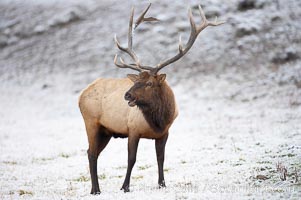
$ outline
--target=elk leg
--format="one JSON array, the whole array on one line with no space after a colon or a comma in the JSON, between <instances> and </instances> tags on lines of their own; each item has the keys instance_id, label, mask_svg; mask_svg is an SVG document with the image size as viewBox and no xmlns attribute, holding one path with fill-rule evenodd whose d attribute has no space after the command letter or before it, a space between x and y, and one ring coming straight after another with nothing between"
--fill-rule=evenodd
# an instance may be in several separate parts
<instances>
[{"instance_id":1,"label":"elk leg","mask_svg":"<svg viewBox=\"0 0 301 200\"><path fill-rule=\"evenodd\" d=\"M164 177L163 165L164 165L165 148L166 142L168 138L168 133L161 138L155 140L156 151L158 166L158 173L159 177L158 180L159 188L166 187Z\"/></svg>"},{"instance_id":2,"label":"elk leg","mask_svg":"<svg viewBox=\"0 0 301 200\"><path fill-rule=\"evenodd\" d=\"M94 155L89 153L89 149L88 151L89 167L90 171L92 186L92 188L90 194L91 194L95 195L100 194L99 183L98 184L97 169L97 156Z\"/></svg>"},{"instance_id":3,"label":"elk leg","mask_svg":"<svg viewBox=\"0 0 301 200\"><path fill-rule=\"evenodd\" d=\"M89 165L90 172L92 185L91 194L95 195L100 194L97 172L97 160L100 153L106 146L110 140L111 136L107 135L105 135L105 132L96 124L90 124L90 126L86 126L88 135L89 145L88 153Z\"/></svg>"},{"instance_id":4,"label":"elk leg","mask_svg":"<svg viewBox=\"0 0 301 200\"><path fill-rule=\"evenodd\" d=\"M136 161L136 157L139 140L139 138L135 137L129 137L128 140L128 164L126 176L122 187L121 190L123 190L125 192L129 192L130 178L132 170L133 167Z\"/></svg>"}]
</instances>

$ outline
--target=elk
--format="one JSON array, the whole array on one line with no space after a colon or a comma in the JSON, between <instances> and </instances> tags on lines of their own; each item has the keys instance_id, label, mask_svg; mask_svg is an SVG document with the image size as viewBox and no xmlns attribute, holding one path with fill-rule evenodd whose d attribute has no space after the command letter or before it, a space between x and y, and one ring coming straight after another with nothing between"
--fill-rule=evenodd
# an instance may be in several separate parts
<instances>
[{"instance_id":1,"label":"elk","mask_svg":"<svg viewBox=\"0 0 301 200\"><path fill-rule=\"evenodd\" d=\"M119 79L106 79L100 78L91 83L87 88L83 90L79 98L79 105L84 121L89 145L88 152L89 167L92 185L91 194L99 194L100 192L97 174L97 159L112 137L117 138L128 138L128 163L126 175L124 182L121 188L124 192L129 192L130 180L132 169L136 161L136 157L137 149L140 138L155 139L155 144L158 168L158 183L160 188L165 187L165 182L163 169L165 150L165 146L169 133L169 129L178 114L178 111L173 92L166 80L166 74L157 73L166 66L178 60L187 53L192 46L200 32L208 26L217 26L225 22L212 22L207 20L201 7L199 6L200 15L202 19L201 25L196 25L194 21L191 9L189 9L189 17L191 28L190 36L185 46L179 41L178 52L176 55L161 62L154 67L142 65L132 46L133 32L142 22L149 21L157 21L157 19L152 17L146 18L145 15L151 5L150 3L133 24L134 12L134 8L132 8L129 21L128 40L128 47L121 46L115 34L115 42L119 50L123 51L130 56L134 63L128 65L121 57L118 62L118 55L115 55L114 64L120 68L128 68L139 72L139 74L128 74L127 78Z\"/></svg>"}]
</instances>

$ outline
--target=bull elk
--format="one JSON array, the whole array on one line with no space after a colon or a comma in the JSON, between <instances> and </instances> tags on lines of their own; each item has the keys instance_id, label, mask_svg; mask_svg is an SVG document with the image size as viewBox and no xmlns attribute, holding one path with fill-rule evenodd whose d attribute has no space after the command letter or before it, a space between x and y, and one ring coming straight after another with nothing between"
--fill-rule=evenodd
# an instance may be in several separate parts
<instances>
[{"instance_id":1,"label":"bull elk","mask_svg":"<svg viewBox=\"0 0 301 200\"><path fill-rule=\"evenodd\" d=\"M225 22L212 22L207 20L201 7L199 6L200 15L202 19L201 25L196 25L194 21L191 9L189 9L189 17L191 28L190 36L186 44L182 45L180 38L178 52L174 57L169 58L153 67L142 65L132 46L133 32L142 22L149 21L157 21L157 19L152 17L144 17L151 5L151 4L142 12L133 25L134 8L132 8L129 21L128 40L128 46L123 48L115 35L115 42L118 48L129 55L134 62L131 64L126 64L122 58L118 59L118 55L115 56L114 63L118 68L128 68L138 71L140 74L128 74L127 78L119 79L106 79L100 78L91 83L87 88L83 90L79 98L79 106L84 120L89 143L88 154L89 166L92 185L91 194L99 194L100 192L97 174L97 160L99 155L106 146L112 137L128 138L128 165L125 179L121 189L125 192L129 192L130 178L132 170L136 160L136 154L138 145L140 138L154 139L158 166L158 172L159 176L158 181L159 187L165 187L165 183L163 169L165 149L165 145L169 134L169 129L178 114L177 108L173 92L165 79L166 75L157 73L164 67L178 60L187 53L194 43L199 33L207 27L220 25Z\"/></svg>"}]
</instances>

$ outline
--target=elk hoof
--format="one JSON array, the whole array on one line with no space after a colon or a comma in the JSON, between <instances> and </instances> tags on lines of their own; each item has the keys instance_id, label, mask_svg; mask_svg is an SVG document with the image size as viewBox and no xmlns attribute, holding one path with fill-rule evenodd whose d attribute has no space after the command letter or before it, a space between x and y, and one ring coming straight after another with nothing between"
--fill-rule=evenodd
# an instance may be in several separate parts
<instances>
[{"instance_id":1,"label":"elk hoof","mask_svg":"<svg viewBox=\"0 0 301 200\"><path fill-rule=\"evenodd\" d=\"M99 189L92 189L90 194L95 195L99 195L101 193Z\"/></svg>"},{"instance_id":2,"label":"elk hoof","mask_svg":"<svg viewBox=\"0 0 301 200\"><path fill-rule=\"evenodd\" d=\"M129 186L124 186L120 189L124 191L124 193L130 192Z\"/></svg>"},{"instance_id":3,"label":"elk hoof","mask_svg":"<svg viewBox=\"0 0 301 200\"><path fill-rule=\"evenodd\" d=\"M165 181L164 180L157 185L159 185L159 189L164 188L166 188Z\"/></svg>"}]
</instances>

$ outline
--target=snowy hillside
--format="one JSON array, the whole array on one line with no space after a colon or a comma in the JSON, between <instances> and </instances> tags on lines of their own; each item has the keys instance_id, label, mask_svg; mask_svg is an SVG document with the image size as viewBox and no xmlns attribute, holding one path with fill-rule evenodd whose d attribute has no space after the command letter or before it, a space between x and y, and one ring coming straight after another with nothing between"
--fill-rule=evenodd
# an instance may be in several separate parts
<instances>
[{"instance_id":1,"label":"snowy hillside","mask_svg":"<svg viewBox=\"0 0 301 200\"><path fill-rule=\"evenodd\" d=\"M125 177L127 161L127 139L112 139L98 160L98 167L101 196L94 197L89 194L91 187L86 150L88 146L84 125L78 106L78 95L87 84L99 77L125 77L130 70L117 69L113 63L114 54L118 52L113 40L114 34L118 35L121 42L126 44L128 16L131 6L135 5L138 14L150 1L90 0L85 1L73 0L62 1L58 0L0 0L0 199L190 199L289 199L298 199L301 194L301 68L301 2L297 0L234 0L222 1L216 0L154 1L148 15L159 18L161 22L142 24L134 35L134 47L142 62L148 65L156 65L159 61L176 54L179 36L186 42L189 34L188 6L193 9L194 17L198 23L200 19L196 5L201 4L209 20L217 17L228 22L221 26L207 28L202 32L192 48L184 58L163 70L175 94L180 113L172 127L167 145L165 167L166 189L157 189L157 166L153 140L140 140L137 161L132 173L131 192L126 194L119 190ZM284 169L288 170L286 181L280 178Z\"/></svg>"}]
</instances>

